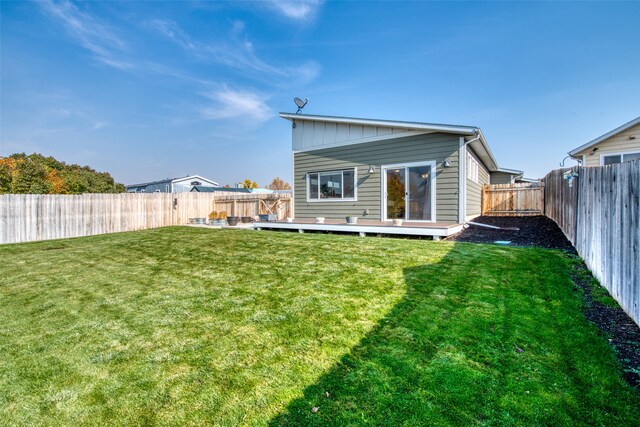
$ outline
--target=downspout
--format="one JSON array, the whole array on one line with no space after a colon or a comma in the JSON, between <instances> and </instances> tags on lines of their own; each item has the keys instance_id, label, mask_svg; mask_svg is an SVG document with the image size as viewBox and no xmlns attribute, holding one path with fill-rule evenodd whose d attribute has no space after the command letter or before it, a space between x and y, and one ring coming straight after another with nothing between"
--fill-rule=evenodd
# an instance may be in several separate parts
<instances>
[{"instance_id":1,"label":"downspout","mask_svg":"<svg viewBox=\"0 0 640 427\"><path fill-rule=\"evenodd\" d=\"M464 137L461 137L459 152L459 193L460 191L459 200L459 218L458 216L459 223L464 223L466 219L466 185L467 181L466 172L466 146L471 143L480 139L481 135L478 129L475 129L476 136L468 141L464 141Z\"/></svg>"},{"instance_id":2,"label":"downspout","mask_svg":"<svg viewBox=\"0 0 640 427\"><path fill-rule=\"evenodd\" d=\"M470 140L465 142L465 144L463 144L463 147L466 147L467 145L480 139L481 137L480 133L478 129L475 129L474 132L476 133L476 137Z\"/></svg>"}]
</instances>

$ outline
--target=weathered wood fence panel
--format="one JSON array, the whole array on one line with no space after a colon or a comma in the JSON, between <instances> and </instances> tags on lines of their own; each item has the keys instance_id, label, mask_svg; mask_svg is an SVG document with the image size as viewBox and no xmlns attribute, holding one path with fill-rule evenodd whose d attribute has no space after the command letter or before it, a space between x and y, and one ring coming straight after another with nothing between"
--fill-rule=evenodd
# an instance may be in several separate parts
<instances>
[{"instance_id":1,"label":"weathered wood fence panel","mask_svg":"<svg viewBox=\"0 0 640 427\"><path fill-rule=\"evenodd\" d=\"M262 194L240 194L229 197L216 197L213 208L216 212L226 212L227 216L253 217L262 214L272 214L277 215L277 220L283 220L290 216L291 202L291 195L268 195L271 197L266 197Z\"/></svg>"},{"instance_id":2,"label":"weathered wood fence panel","mask_svg":"<svg viewBox=\"0 0 640 427\"><path fill-rule=\"evenodd\" d=\"M562 177L566 173L578 173L578 167L570 168L554 170L547 174L543 180L546 189L544 203L545 215L553 220L557 223L571 243L575 246L576 242L577 210L578 192L578 186L575 180L570 188L567 181Z\"/></svg>"},{"instance_id":3,"label":"weathered wood fence panel","mask_svg":"<svg viewBox=\"0 0 640 427\"><path fill-rule=\"evenodd\" d=\"M195 217L207 217L212 210L226 210L214 207L219 201L227 206L236 203L244 209L238 209L238 216L254 216L260 213L268 213L267 206L275 209L279 219L283 219L289 214L291 199L289 194L235 194L231 195L227 192L205 193L190 192L192 193L156 193L148 194L138 193L66 195L0 195L0 243L12 243L85 236L108 233L130 231L174 225L187 224L189 219ZM257 206L255 211L246 208L245 205ZM232 210L226 209L228 214L232 215Z\"/></svg>"},{"instance_id":4,"label":"weathered wood fence panel","mask_svg":"<svg viewBox=\"0 0 640 427\"><path fill-rule=\"evenodd\" d=\"M556 221L567 237L574 245L576 249L594 275L636 323L640 324L640 160L599 167L578 167L550 172L545 178L547 191L546 202L546 215ZM577 174L571 188L562 176L567 171Z\"/></svg>"},{"instance_id":5,"label":"weathered wood fence panel","mask_svg":"<svg viewBox=\"0 0 640 427\"><path fill-rule=\"evenodd\" d=\"M482 209L482 214L490 216L523 216L544 215L544 193L545 189L543 183L517 183L515 184L496 184L483 186Z\"/></svg>"}]
</instances>

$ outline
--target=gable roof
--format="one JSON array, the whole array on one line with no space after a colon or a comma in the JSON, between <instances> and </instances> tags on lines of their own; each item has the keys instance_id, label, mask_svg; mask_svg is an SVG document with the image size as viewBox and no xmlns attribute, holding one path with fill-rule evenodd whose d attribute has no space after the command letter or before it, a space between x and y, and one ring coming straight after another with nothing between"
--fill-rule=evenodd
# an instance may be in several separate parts
<instances>
[{"instance_id":1,"label":"gable roof","mask_svg":"<svg viewBox=\"0 0 640 427\"><path fill-rule=\"evenodd\" d=\"M290 113L280 112L279 116L293 122L296 120L307 121L336 123L393 128L402 128L411 130L426 131L454 134L469 137L479 137L469 144L480 159L490 171L494 171L499 168L496 160L488 145L480 128L476 126L464 125L439 124L424 122L416 122L389 120L359 118L336 116L312 115ZM392 133L389 137L393 137Z\"/></svg>"},{"instance_id":2,"label":"gable roof","mask_svg":"<svg viewBox=\"0 0 640 427\"><path fill-rule=\"evenodd\" d=\"M216 186L219 185L218 183L209 179L203 177L199 175L186 175L186 176L174 178L168 178L160 180L153 181L134 184L128 184L124 187L141 187L146 186L168 182L173 182L192 179L196 178L201 180L206 181Z\"/></svg>"},{"instance_id":3,"label":"gable roof","mask_svg":"<svg viewBox=\"0 0 640 427\"><path fill-rule=\"evenodd\" d=\"M640 116L616 128L611 131L604 134L595 139L572 150L568 152L569 155L574 156L579 153L601 142L622 132L640 123Z\"/></svg>"}]
</instances>

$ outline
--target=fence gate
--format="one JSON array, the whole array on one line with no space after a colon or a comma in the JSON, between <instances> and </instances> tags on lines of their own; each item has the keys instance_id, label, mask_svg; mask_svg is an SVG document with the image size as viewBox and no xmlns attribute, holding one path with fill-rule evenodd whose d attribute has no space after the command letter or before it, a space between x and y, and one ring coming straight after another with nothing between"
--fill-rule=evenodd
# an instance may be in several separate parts
<instances>
[{"instance_id":1,"label":"fence gate","mask_svg":"<svg viewBox=\"0 0 640 427\"><path fill-rule=\"evenodd\" d=\"M533 183L500 184L488 185L484 185L483 189L482 206L482 214L490 216L525 216L544 215L544 183Z\"/></svg>"}]
</instances>

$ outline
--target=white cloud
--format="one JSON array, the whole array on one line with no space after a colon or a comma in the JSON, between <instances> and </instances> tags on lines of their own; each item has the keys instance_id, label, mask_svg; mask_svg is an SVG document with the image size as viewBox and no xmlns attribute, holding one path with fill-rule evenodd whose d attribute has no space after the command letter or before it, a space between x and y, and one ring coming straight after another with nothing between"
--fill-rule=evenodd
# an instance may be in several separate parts
<instances>
[{"instance_id":1,"label":"white cloud","mask_svg":"<svg viewBox=\"0 0 640 427\"><path fill-rule=\"evenodd\" d=\"M184 49L194 50L197 48L190 38L174 21L159 19L151 20L144 23L145 26L153 29L159 32L166 37L181 45Z\"/></svg>"},{"instance_id":2,"label":"white cloud","mask_svg":"<svg viewBox=\"0 0 640 427\"><path fill-rule=\"evenodd\" d=\"M117 51L122 52L125 48L125 43L117 36L113 30L90 15L81 11L73 4L69 2L64 2L58 3L48 0L39 3L46 13L61 23L78 44L91 52L98 61L115 68L122 69L130 69L134 65L125 60L118 58Z\"/></svg>"},{"instance_id":3,"label":"white cloud","mask_svg":"<svg viewBox=\"0 0 640 427\"><path fill-rule=\"evenodd\" d=\"M286 17L295 20L305 21L314 18L316 14L323 2L323 0L274 0L267 3L271 6L271 7Z\"/></svg>"},{"instance_id":4,"label":"white cloud","mask_svg":"<svg viewBox=\"0 0 640 427\"><path fill-rule=\"evenodd\" d=\"M175 22L166 20L154 20L145 22L145 26L158 32L166 38L172 41L199 59L210 60L242 71L249 74L254 73L280 78L293 79L300 84L306 83L317 77L320 71L319 65L313 61L309 61L299 66L281 66L273 65L263 60L256 54L253 42L245 35L245 23L239 20L233 21L228 40L219 42L215 44L206 44L195 41Z\"/></svg>"},{"instance_id":5,"label":"white cloud","mask_svg":"<svg viewBox=\"0 0 640 427\"><path fill-rule=\"evenodd\" d=\"M216 105L204 107L199 110L202 117L215 120L233 118L246 118L258 122L262 122L269 119L273 116L271 109L266 102L267 98L263 95L256 92L241 90L235 90L225 86L215 92L204 94L207 98L212 99Z\"/></svg>"}]
</instances>

